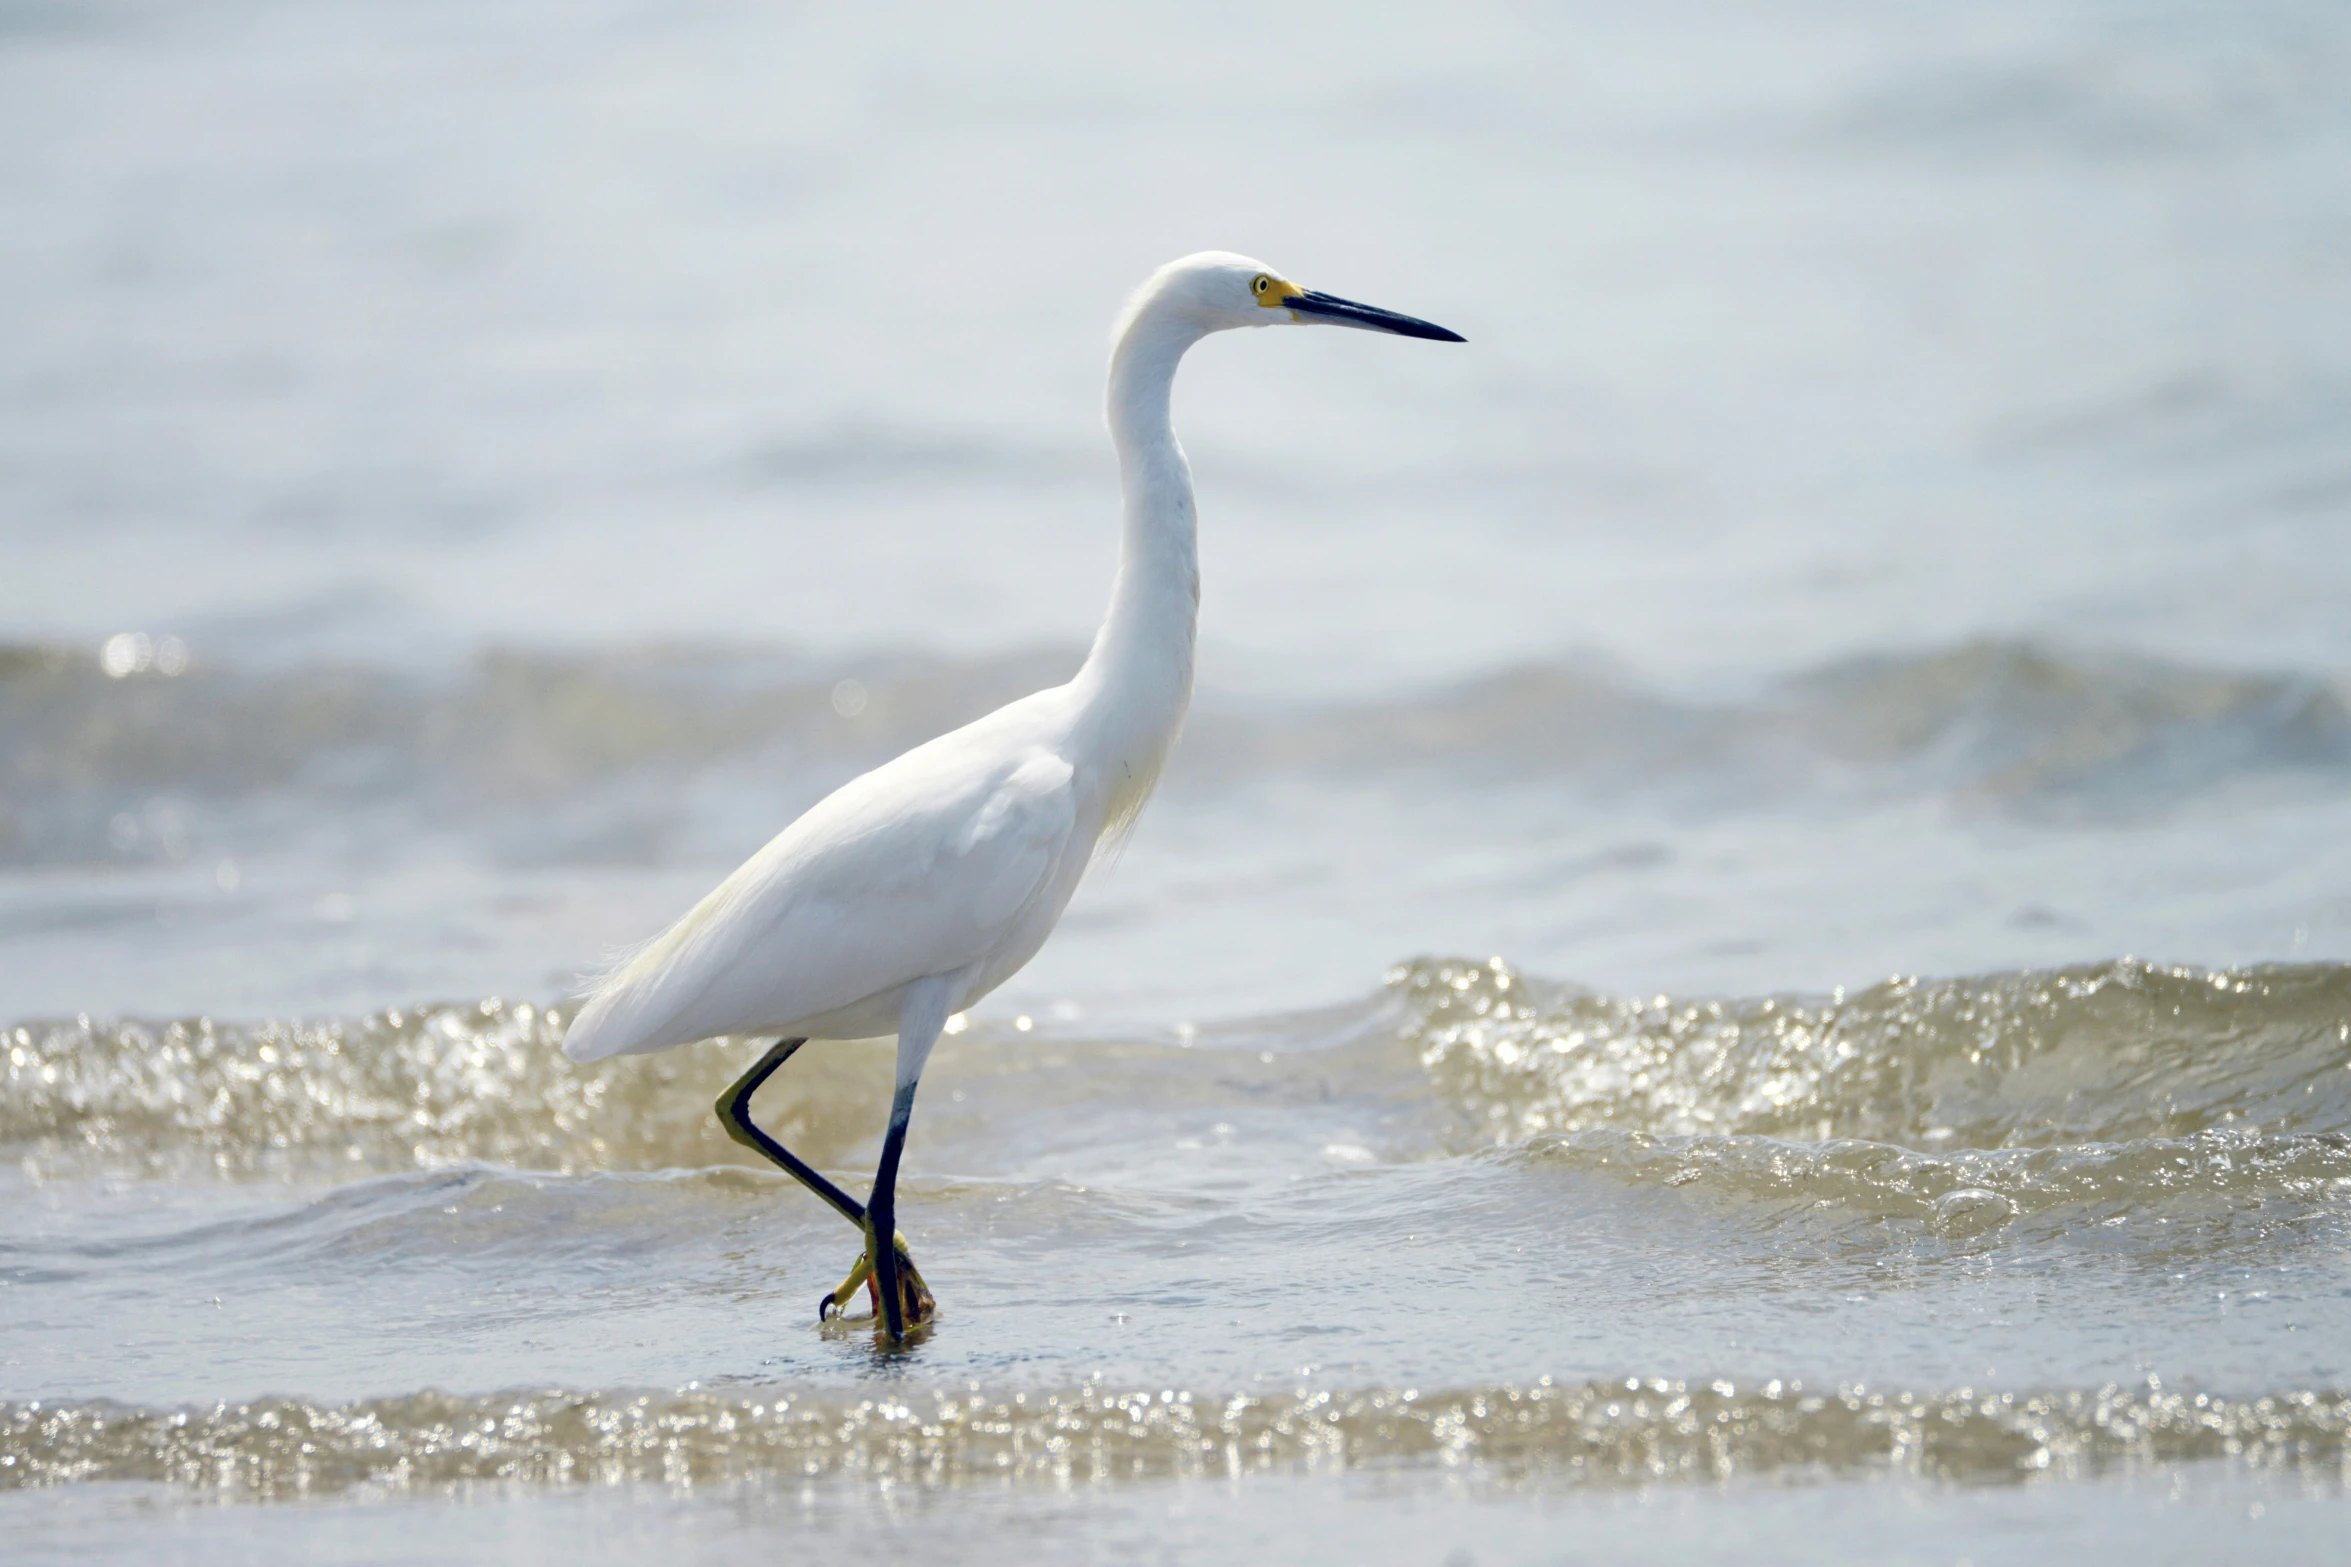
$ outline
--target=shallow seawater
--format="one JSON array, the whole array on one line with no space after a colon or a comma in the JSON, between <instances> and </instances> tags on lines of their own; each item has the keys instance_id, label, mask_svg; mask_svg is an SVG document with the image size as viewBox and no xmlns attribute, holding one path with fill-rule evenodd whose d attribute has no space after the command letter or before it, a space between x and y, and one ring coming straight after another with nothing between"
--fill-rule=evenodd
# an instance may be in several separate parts
<instances>
[{"instance_id":1,"label":"shallow seawater","mask_svg":"<svg viewBox=\"0 0 2351 1567\"><path fill-rule=\"evenodd\" d=\"M2219 1465L2295 1495L2334 1496L2350 1474L2351 970L2328 964L2213 973L2129 962L1946 982L1895 981L1841 998L1613 999L1529 979L1498 962L1407 964L1356 1005L1151 1037L979 1023L943 1044L927 1079L904 1221L945 1309L909 1348L884 1350L866 1319L815 1325L812 1302L852 1260L854 1234L780 1177L745 1165L701 1112L744 1055L725 1043L577 1071L559 1057L560 1014L496 1002L308 1024L26 1024L9 1044L9 1403L0 1453L13 1486L141 1482L185 1495L279 1499L495 1492L542 1527L567 1528L512 1487L629 1486L786 1499L812 1485L943 1496L974 1488L1011 1514L1065 1506L1071 1485L1156 1487L1122 1509L1314 1475L1454 1478L1539 1509L1570 1493L1685 1485L2101 1481ZM885 1046L843 1043L802 1052L759 1106L777 1132L827 1169L869 1164L888 1079Z\"/></svg>"},{"instance_id":2,"label":"shallow seawater","mask_svg":"<svg viewBox=\"0 0 2351 1567\"><path fill-rule=\"evenodd\" d=\"M977 11L221 1L0 8L0 1133L0 1534L11 1560L713 1560L891 1546L951 1560L2204 1560L2247 1544L2316 1557L2351 1523L2351 549L2351 271L2351 24L2322 5L1643 6L1290 8ZM764 1040L576 1069L558 1051L582 974L671 918L793 815L863 768L1075 668L1109 582L1116 487L1098 416L1103 325L1149 266L1211 244L1463 331L1466 348L1278 331L1204 345L1177 390L1203 516L1201 691L1159 797L1038 959L942 1042L918 1101L901 1214L942 1315L903 1352L814 1311L858 1244L838 1219L719 1135L709 1105ZM778 1136L854 1187L878 1150L889 1051L875 1041L811 1045L759 1097Z\"/></svg>"}]
</instances>

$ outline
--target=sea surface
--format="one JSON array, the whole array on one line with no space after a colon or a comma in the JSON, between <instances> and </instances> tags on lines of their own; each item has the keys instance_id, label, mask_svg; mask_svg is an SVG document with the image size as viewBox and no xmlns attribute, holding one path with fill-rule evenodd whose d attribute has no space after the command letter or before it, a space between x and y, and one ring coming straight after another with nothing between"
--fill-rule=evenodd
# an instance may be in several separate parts
<instances>
[{"instance_id":1,"label":"sea surface","mask_svg":"<svg viewBox=\"0 0 2351 1567\"><path fill-rule=\"evenodd\" d=\"M1915 1562L2318 1560L2351 1536L2351 122L2351 12L2310 2L1164 7L6 0L0 19L0 1527L10 1562L731 1561L876 1550L956 1561ZM1117 487L1098 409L1108 319L1154 264L1209 246L1461 331L1464 348L1329 331L1232 334L1193 354L1176 399L1201 498L1201 692L1161 794L1038 959L941 1043L918 1101L900 1216L942 1311L903 1351L813 1309L859 1247L838 1218L720 1136L709 1104L765 1040L575 1068L557 1049L584 973L658 929L798 812L865 767L1077 667L1112 571ZM836 1041L801 1052L757 1102L786 1143L861 1189L887 1109L889 1045Z\"/></svg>"}]
</instances>

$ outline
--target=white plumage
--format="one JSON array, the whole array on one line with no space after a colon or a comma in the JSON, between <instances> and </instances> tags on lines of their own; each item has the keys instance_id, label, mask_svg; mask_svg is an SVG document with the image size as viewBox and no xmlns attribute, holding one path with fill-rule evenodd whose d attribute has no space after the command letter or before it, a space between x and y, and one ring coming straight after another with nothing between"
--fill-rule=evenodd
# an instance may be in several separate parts
<instances>
[{"instance_id":1,"label":"white plumage","mask_svg":"<svg viewBox=\"0 0 2351 1567\"><path fill-rule=\"evenodd\" d=\"M938 975L950 979L950 1013L985 995L1036 952L1073 891L1094 838L1080 832L1081 792L1071 754L1068 687L1042 693L917 748L835 792L794 822L600 987L565 1037L574 1060L653 1051L722 1034L778 1033L853 1039L896 1031L899 990L910 981Z\"/></svg>"},{"instance_id":2,"label":"white plumage","mask_svg":"<svg viewBox=\"0 0 2351 1567\"><path fill-rule=\"evenodd\" d=\"M1234 327L1323 322L1457 342L1444 328L1305 290L1248 258L1210 251L1162 267L1131 300L1116 325L1105 411L1120 462L1125 525L1111 608L1083 667L1068 684L1037 693L915 749L841 787L780 833L680 920L598 984L571 1024L563 1048L577 1062L658 1050L726 1033L786 1036L720 1106L730 1134L766 1153L868 1229L868 1259L829 1300L844 1300L869 1266L879 1282L877 1307L898 1335L902 1305L929 1309L918 1279L902 1304L887 1244L896 1164L917 1079L944 1021L1002 984L1037 952L1058 920L1099 843L1131 822L1154 786L1189 700L1198 589L1193 486L1168 416L1172 380L1184 351L1209 333ZM863 1210L746 1122L749 1094L804 1038L853 1038L898 1034L897 1095L873 1201Z\"/></svg>"}]
</instances>

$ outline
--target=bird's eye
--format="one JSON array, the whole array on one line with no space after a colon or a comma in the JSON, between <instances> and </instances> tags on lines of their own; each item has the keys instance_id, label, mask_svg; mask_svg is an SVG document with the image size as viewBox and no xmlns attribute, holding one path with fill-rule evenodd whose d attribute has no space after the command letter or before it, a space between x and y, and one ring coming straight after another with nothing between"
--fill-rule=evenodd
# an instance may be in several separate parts
<instances>
[{"instance_id":1,"label":"bird's eye","mask_svg":"<svg viewBox=\"0 0 2351 1567\"><path fill-rule=\"evenodd\" d=\"M1254 286L1257 292L1264 293L1270 286L1270 279L1261 275L1255 281Z\"/></svg>"}]
</instances>

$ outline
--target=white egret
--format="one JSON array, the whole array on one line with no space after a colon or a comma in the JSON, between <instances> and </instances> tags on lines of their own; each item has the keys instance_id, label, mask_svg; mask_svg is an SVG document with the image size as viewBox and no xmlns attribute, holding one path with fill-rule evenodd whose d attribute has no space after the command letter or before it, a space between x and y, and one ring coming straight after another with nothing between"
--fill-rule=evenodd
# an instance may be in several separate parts
<instances>
[{"instance_id":1,"label":"white egret","mask_svg":"<svg viewBox=\"0 0 2351 1567\"><path fill-rule=\"evenodd\" d=\"M1133 822L1157 780L1190 698L1198 591L1194 497L1187 463L1169 422L1172 380L1185 351L1214 331L1280 323L1335 324L1440 341L1464 340L1436 325L1304 289L1266 266L1232 253L1205 252L1165 265L1133 296L1115 327L1106 402L1124 493L1124 531L1111 605L1084 665L1068 684L1039 692L918 747L841 787L791 824L664 933L598 983L568 1031L564 1049L575 1062L653 1051L720 1035L782 1035L716 1105L729 1136L773 1160L865 1232L865 1252L845 1283L819 1300L820 1321L866 1285L893 1341L936 1309L895 1225L895 1182L919 1076L947 1020L999 986L1040 950L1098 847ZM897 1034L895 1093L872 1195L862 1206L759 1129L747 1116L750 1095L809 1038L866 1038Z\"/></svg>"}]
</instances>

